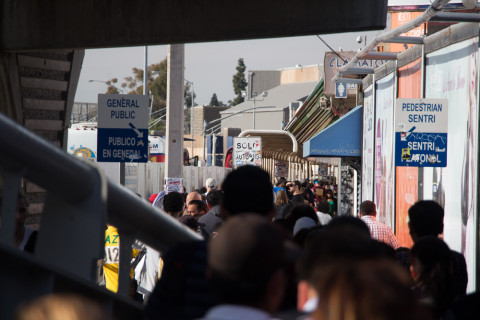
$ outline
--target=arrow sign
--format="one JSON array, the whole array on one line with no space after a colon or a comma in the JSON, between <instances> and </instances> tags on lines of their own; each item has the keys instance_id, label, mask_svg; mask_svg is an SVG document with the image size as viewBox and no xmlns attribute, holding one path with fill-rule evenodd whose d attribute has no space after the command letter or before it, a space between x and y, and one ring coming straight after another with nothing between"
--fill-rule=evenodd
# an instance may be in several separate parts
<instances>
[{"instance_id":1,"label":"arrow sign","mask_svg":"<svg viewBox=\"0 0 480 320\"><path fill-rule=\"evenodd\" d=\"M143 133L141 132L130 122L129 124L132 129L134 130L137 135L137 137L141 139L142 137L143 139Z\"/></svg>"}]
</instances>

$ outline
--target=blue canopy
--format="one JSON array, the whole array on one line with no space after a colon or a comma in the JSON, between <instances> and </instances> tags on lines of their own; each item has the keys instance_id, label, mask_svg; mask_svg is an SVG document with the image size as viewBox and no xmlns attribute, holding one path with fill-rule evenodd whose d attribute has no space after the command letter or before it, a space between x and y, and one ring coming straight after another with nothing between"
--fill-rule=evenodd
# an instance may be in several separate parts
<instances>
[{"instance_id":1,"label":"blue canopy","mask_svg":"<svg viewBox=\"0 0 480 320\"><path fill-rule=\"evenodd\" d=\"M328 157L361 156L362 142L362 134L363 110L362 106L357 106L334 123L303 144L303 157Z\"/></svg>"}]
</instances>

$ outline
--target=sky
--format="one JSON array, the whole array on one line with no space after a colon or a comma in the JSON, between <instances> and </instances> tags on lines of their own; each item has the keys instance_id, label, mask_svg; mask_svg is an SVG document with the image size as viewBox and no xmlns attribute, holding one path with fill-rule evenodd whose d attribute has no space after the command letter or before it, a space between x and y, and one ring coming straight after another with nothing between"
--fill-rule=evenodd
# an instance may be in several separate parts
<instances>
[{"instance_id":1,"label":"sky","mask_svg":"<svg viewBox=\"0 0 480 320\"><path fill-rule=\"evenodd\" d=\"M225 103L235 97L233 90L232 79L239 58L243 58L247 69L245 73L247 75L249 70L273 70L294 67L298 65L306 66L310 65L323 64L324 52L330 50L315 36L282 38L185 44L185 69L184 78L194 84L195 104L200 105L208 105L214 92L219 100ZM90 82L90 80L106 81L116 77L121 82L125 76L132 76L132 67L144 69L144 47L126 47L122 48L96 49L86 50L82 68L75 98L75 102L97 102L98 93L105 93L107 86L100 82ZM319 35L335 50L357 50L364 46L356 41L357 36L367 36L367 43L371 42L379 31L369 31L337 34ZM167 56L167 45L148 47L148 65L159 62Z\"/></svg>"}]
</instances>

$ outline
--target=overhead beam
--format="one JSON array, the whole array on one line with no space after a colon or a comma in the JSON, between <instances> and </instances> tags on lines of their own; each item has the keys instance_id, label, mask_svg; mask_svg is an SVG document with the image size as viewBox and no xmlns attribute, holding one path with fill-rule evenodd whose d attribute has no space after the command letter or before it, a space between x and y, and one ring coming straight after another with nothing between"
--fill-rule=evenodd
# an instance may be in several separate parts
<instances>
[{"instance_id":1,"label":"overhead beam","mask_svg":"<svg viewBox=\"0 0 480 320\"><path fill-rule=\"evenodd\" d=\"M386 52L372 52L368 53L365 53L367 54L361 56L360 59L379 60L396 60L397 58L398 53Z\"/></svg>"},{"instance_id":2,"label":"overhead beam","mask_svg":"<svg viewBox=\"0 0 480 320\"><path fill-rule=\"evenodd\" d=\"M95 48L219 41L282 37L384 29L386 24L387 0L343 0L329 1L307 0L245 0L240 2L231 0L144 0L140 1L122 0L88 0L76 1L54 0L25 0L21 1L3 1L0 5L0 51L37 50L71 48Z\"/></svg>"},{"instance_id":3,"label":"overhead beam","mask_svg":"<svg viewBox=\"0 0 480 320\"><path fill-rule=\"evenodd\" d=\"M475 13L464 13L444 12L439 12L429 21L442 22L480 22L480 15Z\"/></svg>"},{"instance_id":4,"label":"overhead beam","mask_svg":"<svg viewBox=\"0 0 480 320\"><path fill-rule=\"evenodd\" d=\"M353 67L345 70L339 71L340 74L357 74L362 75L373 74L375 69L373 68L357 68Z\"/></svg>"},{"instance_id":5,"label":"overhead beam","mask_svg":"<svg viewBox=\"0 0 480 320\"><path fill-rule=\"evenodd\" d=\"M396 43L415 44L423 44L424 42L424 38L422 37L415 37L397 36L399 37L394 37L390 39L384 41L382 42L389 43Z\"/></svg>"},{"instance_id":6,"label":"overhead beam","mask_svg":"<svg viewBox=\"0 0 480 320\"><path fill-rule=\"evenodd\" d=\"M344 78L338 78L338 80L336 81L340 82L356 84L362 84L362 81L364 80L360 79Z\"/></svg>"}]
</instances>

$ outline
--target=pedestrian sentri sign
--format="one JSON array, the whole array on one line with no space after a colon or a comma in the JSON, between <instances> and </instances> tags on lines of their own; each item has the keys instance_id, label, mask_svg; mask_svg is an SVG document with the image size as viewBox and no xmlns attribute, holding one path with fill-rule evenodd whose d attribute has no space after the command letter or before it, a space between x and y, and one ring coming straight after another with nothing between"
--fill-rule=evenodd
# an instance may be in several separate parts
<instances>
[{"instance_id":1,"label":"pedestrian sentri sign","mask_svg":"<svg viewBox=\"0 0 480 320\"><path fill-rule=\"evenodd\" d=\"M447 167L447 161L448 106L448 99L397 99L395 115L395 166L430 167Z\"/></svg>"},{"instance_id":2,"label":"pedestrian sentri sign","mask_svg":"<svg viewBox=\"0 0 480 320\"><path fill-rule=\"evenodd\" d=\"M140 95L124 95L98 94L98 124L97 147L97 161L102 162L148 162L148 121L149 115L148 96Z\"/></svg>"}]
</instances>

